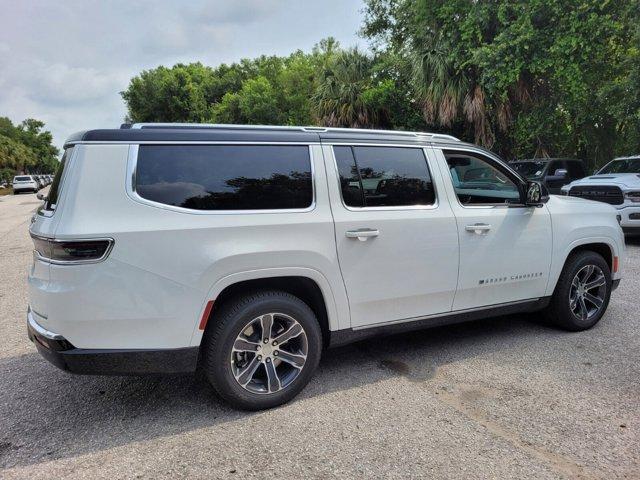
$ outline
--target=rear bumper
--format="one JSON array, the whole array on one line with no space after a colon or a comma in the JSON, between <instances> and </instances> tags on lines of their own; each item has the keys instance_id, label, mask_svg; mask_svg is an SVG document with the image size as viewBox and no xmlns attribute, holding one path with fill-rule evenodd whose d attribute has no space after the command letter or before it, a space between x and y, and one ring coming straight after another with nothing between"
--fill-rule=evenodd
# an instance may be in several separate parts
<instances>
[{"instance_id":1,"label":"rear bumper","mask_svg":"<svg viewBox=\"0 0 640 480\"><path fill-rule=\"evenodd\" d=\"M60 369L78 374L107 375L132 375L189 373L196 370L199 351L198 347L152 350L144 349L80 349L75 347L67 340L63 336L47 330L37 323L29 309L27 313L27 326L29 338L35 345L39 353L48 361Z\"/></svg>"}]
</instances>

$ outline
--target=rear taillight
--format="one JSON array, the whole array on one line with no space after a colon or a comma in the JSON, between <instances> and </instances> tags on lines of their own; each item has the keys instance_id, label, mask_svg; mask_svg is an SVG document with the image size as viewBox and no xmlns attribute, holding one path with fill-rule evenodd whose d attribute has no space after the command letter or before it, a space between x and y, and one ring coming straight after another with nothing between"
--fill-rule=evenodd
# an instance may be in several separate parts
<instances>
[{"instance_id":1,"label":"rear taillight","mask_svg":"<svg viewBox=\"0 0 640 480\"><path fill-rule=\"evenodd\" d=\"M104 260L108 255L114 243L113 239L93 239L71 240L59 240L40 237L32 235L35 251L40 259L47 262L59 264L71 264L92 263Z\"/></svg>"}]
</instances>

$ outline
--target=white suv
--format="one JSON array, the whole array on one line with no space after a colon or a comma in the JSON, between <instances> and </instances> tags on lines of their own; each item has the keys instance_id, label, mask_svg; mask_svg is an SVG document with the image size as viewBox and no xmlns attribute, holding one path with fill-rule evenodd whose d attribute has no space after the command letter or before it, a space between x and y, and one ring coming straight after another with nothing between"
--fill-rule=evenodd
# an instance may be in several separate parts
<instances>
[{"instance_id":1,"label":"white suv","mask_svg":"<svg viewBox=\"0 0 640 480\"><path fill-rule=\"evenodd\" d=\"M28 331L40 353L57 366L75 373L104 374L172 373L202 370L220 396L239 408L256 409L272 407L293 398L309 381L325 348L377 335L499 315L540 310L560 327L575 331L590 328L602 317L619 278L625 241L612 206L570 197L548 196L538 182L528 182L491 152L446 135L305 127L246 127L168 124L139 124L129 128L80 132L68 139L63 160L48 197L29 228L36 248L29 279Z\"/></svg>"}]
</instances>

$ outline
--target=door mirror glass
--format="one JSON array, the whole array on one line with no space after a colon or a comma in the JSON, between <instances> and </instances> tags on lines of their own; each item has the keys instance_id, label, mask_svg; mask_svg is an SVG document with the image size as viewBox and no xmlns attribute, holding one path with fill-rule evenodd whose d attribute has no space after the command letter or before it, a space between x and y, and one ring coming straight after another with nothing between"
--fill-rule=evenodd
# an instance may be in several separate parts
<instances>
[{"instance_id":1,"label":"door mirror glass","mask_svg":"<svg viewBox=\"0 0 640 480\"><path fill-rule=\"evenodd\" d=\"M540 206L545 203L549 200L548 192L544 186L539 182L534 181L530 181L527 185L526 200L526 204L534 206Z\"/></svg>"}]
</instances>

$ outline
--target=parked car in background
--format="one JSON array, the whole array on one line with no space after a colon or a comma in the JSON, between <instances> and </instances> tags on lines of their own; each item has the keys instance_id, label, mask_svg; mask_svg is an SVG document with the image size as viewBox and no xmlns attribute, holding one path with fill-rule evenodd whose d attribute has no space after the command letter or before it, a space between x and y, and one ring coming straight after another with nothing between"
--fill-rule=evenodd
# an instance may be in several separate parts
<instances>
[{"instance_id":1,"label":"parked car in background","mask_svg":"<svg viewBox=\"0 0 640 480\"><path fill-rule=\"evenodd\" d=\"M618 211L621 218L621 225L625 233L629 235L640 235L640 155L635 156L621 157L615 159L608 163L593 175L571 183L562 188L563 194L607 203L614 206Z\"/></svg>"},{"instance_id":2,"label":"parked car in background","mask_svg":"<svg viewBox=\"0 0 640 480\"><path fill-rule=\"evenodd\" d=\"M575 180L585 177L588 174L584 164L580 159L562 158L537 158L509 162L511 166L522 175L528 179L539 181L545 185L550 193L555 194L560 194L563 186Z\"/></svg>"},{"instance_id":3,"label":"parked car in background","mask_svg":"<svg viewBox=\"0 0 640 480\"><path fill-rule=\"evenodd\" d=\"M32 175L20 175L14 177L12 184L13 189L14 193L31 192L36 192L40 189L40 185L36 177Z\"/></svg>"},{"instance_id":4,"label":"parked car in background","mask_svg":"<svg viewBox=\"0 0 640 480\"><path fill-rule=\"evenodd\" d=\"M273 407L293 398L310 380L324 348L383 334L519 312L541 311L559 327L572 331L587 330L600 320L621 277L625 239L612 206L568 197L547 195L544 185L526 179L488 150L439 134L311 127L271 127L141 124L129 128L80 132L67 140L60 168L46 200L29 225L35 252L29 275L28 334L41 354L57 366L75 373L101 374L189 372L200 368L220 396L238 408L257 409Z\"/></svg>"}]
</instances>

